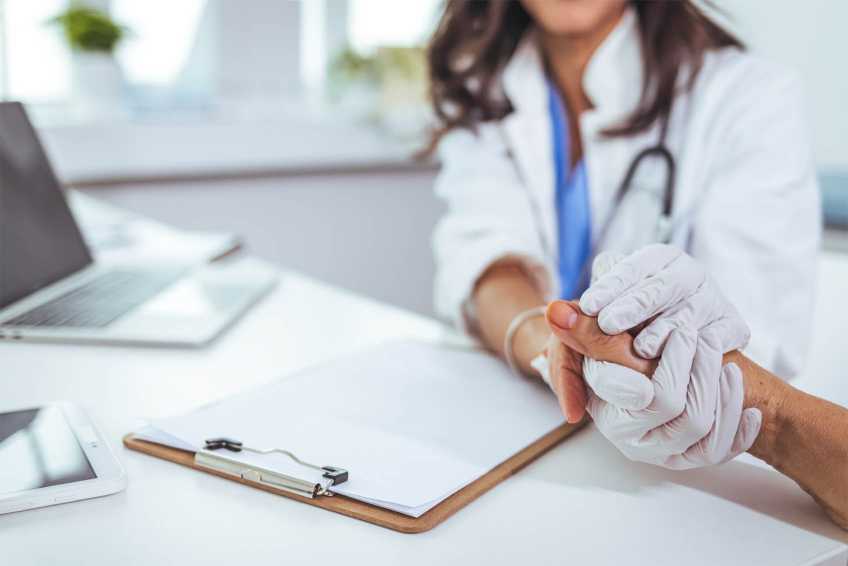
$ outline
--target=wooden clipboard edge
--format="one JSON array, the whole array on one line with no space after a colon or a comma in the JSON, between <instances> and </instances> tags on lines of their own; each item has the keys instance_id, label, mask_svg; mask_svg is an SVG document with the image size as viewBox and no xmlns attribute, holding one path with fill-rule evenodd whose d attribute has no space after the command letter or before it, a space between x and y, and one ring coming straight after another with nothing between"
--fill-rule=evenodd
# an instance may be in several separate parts
<instances>
[{"instance_id":1,"label":"wooden clipboard edge","mask_svg":"<svg viewBox=\"0 0 848 566\"><path fill-rule=\"evenodd\" d=\"M340 495L310 499L267 486L259 485L210 469L195 466L192 452L182 450L138 439L132 434L125 435L122 442L128 449L136 451L259 489L403 533L412 534L424 532L432 529L495 486L517 472L561 442L585 424L585 420L576 424L564 424L545 435L464 488L458 491L422 515L416 518L378 507Z\"/></svg>"}]
</instances>

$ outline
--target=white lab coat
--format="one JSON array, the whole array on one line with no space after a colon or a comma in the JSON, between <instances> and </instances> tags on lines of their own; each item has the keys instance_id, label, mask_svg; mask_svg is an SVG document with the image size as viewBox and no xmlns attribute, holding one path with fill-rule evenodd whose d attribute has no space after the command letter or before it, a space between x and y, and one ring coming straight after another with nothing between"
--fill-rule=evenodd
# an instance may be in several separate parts
<instances>
[{"instance_id":1,"label":"white lab coat","mask_svg":"<svg viewBox=\"0 0 848 566\"><path fill-rule=\"evenodd\" d=\"M784 378L795 376L803 367L811 326L817 253L821 229L819 196L800 81L779 66L738 50L725 49L708 54L694 88L676 99L666 142L676 159L677 171L672 218L673 241L702 263L749 324L753 335L746 354ZM547 298L556 298L558 286L555 178L546 80L539 49L532 33L524 39L503 72L502 83L515 111L501 121L482 124L476 134L463 128L452 131L440 143L439 152L442 168L434 189L449 207L433 234L437 268L435 294L437 312L474 331L469 298L478 276L494 261L509 256L521 259ZM579 118L589 190L593 236L595 242L626 170L636 153L658 141L658 128L635 137L604 138L599 132L627 116L638 104L643 80L636 14L630 9L590 60L582 84L594 107ZM664 169L657 160L644 164L602 248L629 252L654 240Z\"/></svg>"}]
</instances>

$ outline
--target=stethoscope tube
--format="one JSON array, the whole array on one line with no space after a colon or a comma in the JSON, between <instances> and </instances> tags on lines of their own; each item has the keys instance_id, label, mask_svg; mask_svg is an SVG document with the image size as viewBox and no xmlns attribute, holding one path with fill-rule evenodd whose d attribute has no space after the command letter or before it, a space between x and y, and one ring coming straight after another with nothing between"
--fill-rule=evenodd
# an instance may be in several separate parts
<instances>
[{"instance_id":1,"label":"stethoscope tube","mask_svg":"<svg viewBox=\"0 0 848 566\"><path fill-rule=\"evenodd\" d=\"M597 239L592 245L588 259L581 269L578 288L585 289L590 283L592 263L599 250L603 249L610 229L617 217L622 203L633 183L636 174L641 164L647 159L654 157L660 158L664 162L666 170L666 176L663 188L661 213L657 221L657 241L661 243L670 243L672 234L671 225L671 217L674 201L674 192L676 173L676 164L673 156L661 138L660 143L642 150L633 158L617 191L610 212L602 226Z\"/></svg>"},{"instance_id":2,"label":"stethoscope tube","mask_svg":"<svg viewBox=\"0 0 848 566\"><path fill-rule=\"evenodd\" d=\"M639 168L645 160L654 157L661 159L665 163L666 174L662 197L661 215L658 219L657 240L662 243L669 243L671 239L671 216L674 204L674 192L676 184L676 163L673 155L665 143L668 123L666 119L662 125L658 144L642 150L633 158L617 191L612 207L599 232L597 238L591 247L589 258L583 267L579 279L581 288L585 288L590 280L591 264L598 251L602 249L607 238L610 228L616 219L621 205L632 185ZM542 213L537 202L527 190L528 197L542 247L552 265L556 264L557 258L553 257L553 247L546 236L542 225ZM528 176L524 174L519 165L515 160L515 153L511 148L507 136L502 131L502 140L515 164L520 183L527 189Z\"/></svg>"},{"instance_id":3,"label":"stethoscope tube","mask_svg":"<svg viewBox=\"0 0 848 566\"><path fill-rule=\"evenodd\" d=\"M659 158L664 162L666 171L665 182L663 188L661 213L660 219L668 222L670 220L674 202L674 192L676 172L676 164L673 156L665 144L662 142L656 145L646 148L640 151L631 162L617 191L610 213L604 223L590 255L594 258L595 252L603 246L610 228L618 214L621 204L632 186L635 176L641 164L647 159L653 157ZM670 234L664 234L662 240L670 239Z\"/></svg>"},{"instance_id":4,"label":"stethoscope tube","mask_svg":"<svg viewBox=\"0 0 848 566\"><path fill-rule=\"evenodd\" d=\"M646 148L639 152L634 158L630 165L620 186L616 196L615 206L619 205L628 191L632 183L639 166L644 159L654 156L661 158L666 163L666 181L664 187L663 198L662 215L670 217L673 206L676 171L676 164L673 156L670 151L664 143Z\"/></svg>"}]
</instances>

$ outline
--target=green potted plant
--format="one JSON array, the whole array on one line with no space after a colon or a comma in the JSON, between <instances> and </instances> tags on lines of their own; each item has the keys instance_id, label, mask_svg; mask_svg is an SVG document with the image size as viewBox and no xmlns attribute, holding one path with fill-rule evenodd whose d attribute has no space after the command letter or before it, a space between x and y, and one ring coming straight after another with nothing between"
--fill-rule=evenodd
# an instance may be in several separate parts
<instances>
[{"instance_id":1,"label":"green potted plant","mask_svg":"<svg viewBox=\"0 0 848 566\"><path fill-rule=\"evenodd\" d=\"M121 112L124 83L122 72L114 56L115 50L128 33L128 29L112 20L107 12L75 2L47 22L60 30L64 39L72 54L72 79L75 98L81 112L87 115L92 114L106 116Z\"/></svg>"}]
</instances>

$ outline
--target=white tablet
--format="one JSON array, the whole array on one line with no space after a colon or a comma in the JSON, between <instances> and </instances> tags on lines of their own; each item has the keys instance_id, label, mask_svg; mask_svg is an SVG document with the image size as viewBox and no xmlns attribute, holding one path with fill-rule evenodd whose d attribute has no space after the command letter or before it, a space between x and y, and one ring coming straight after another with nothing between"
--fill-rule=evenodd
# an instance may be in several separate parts
<instances>
[{"instance_id":1,"label":"white tablet","mask_svg":"<svg viewBox=\"0 0 848 566\"><path fill-rule=\"evenodd\" d=\"M125 471L97 429L81 409L69 403L55 403L36 408L0 413L0 514L101 496L121 491L126 485Z\"/></svg>"}]
</instances>

